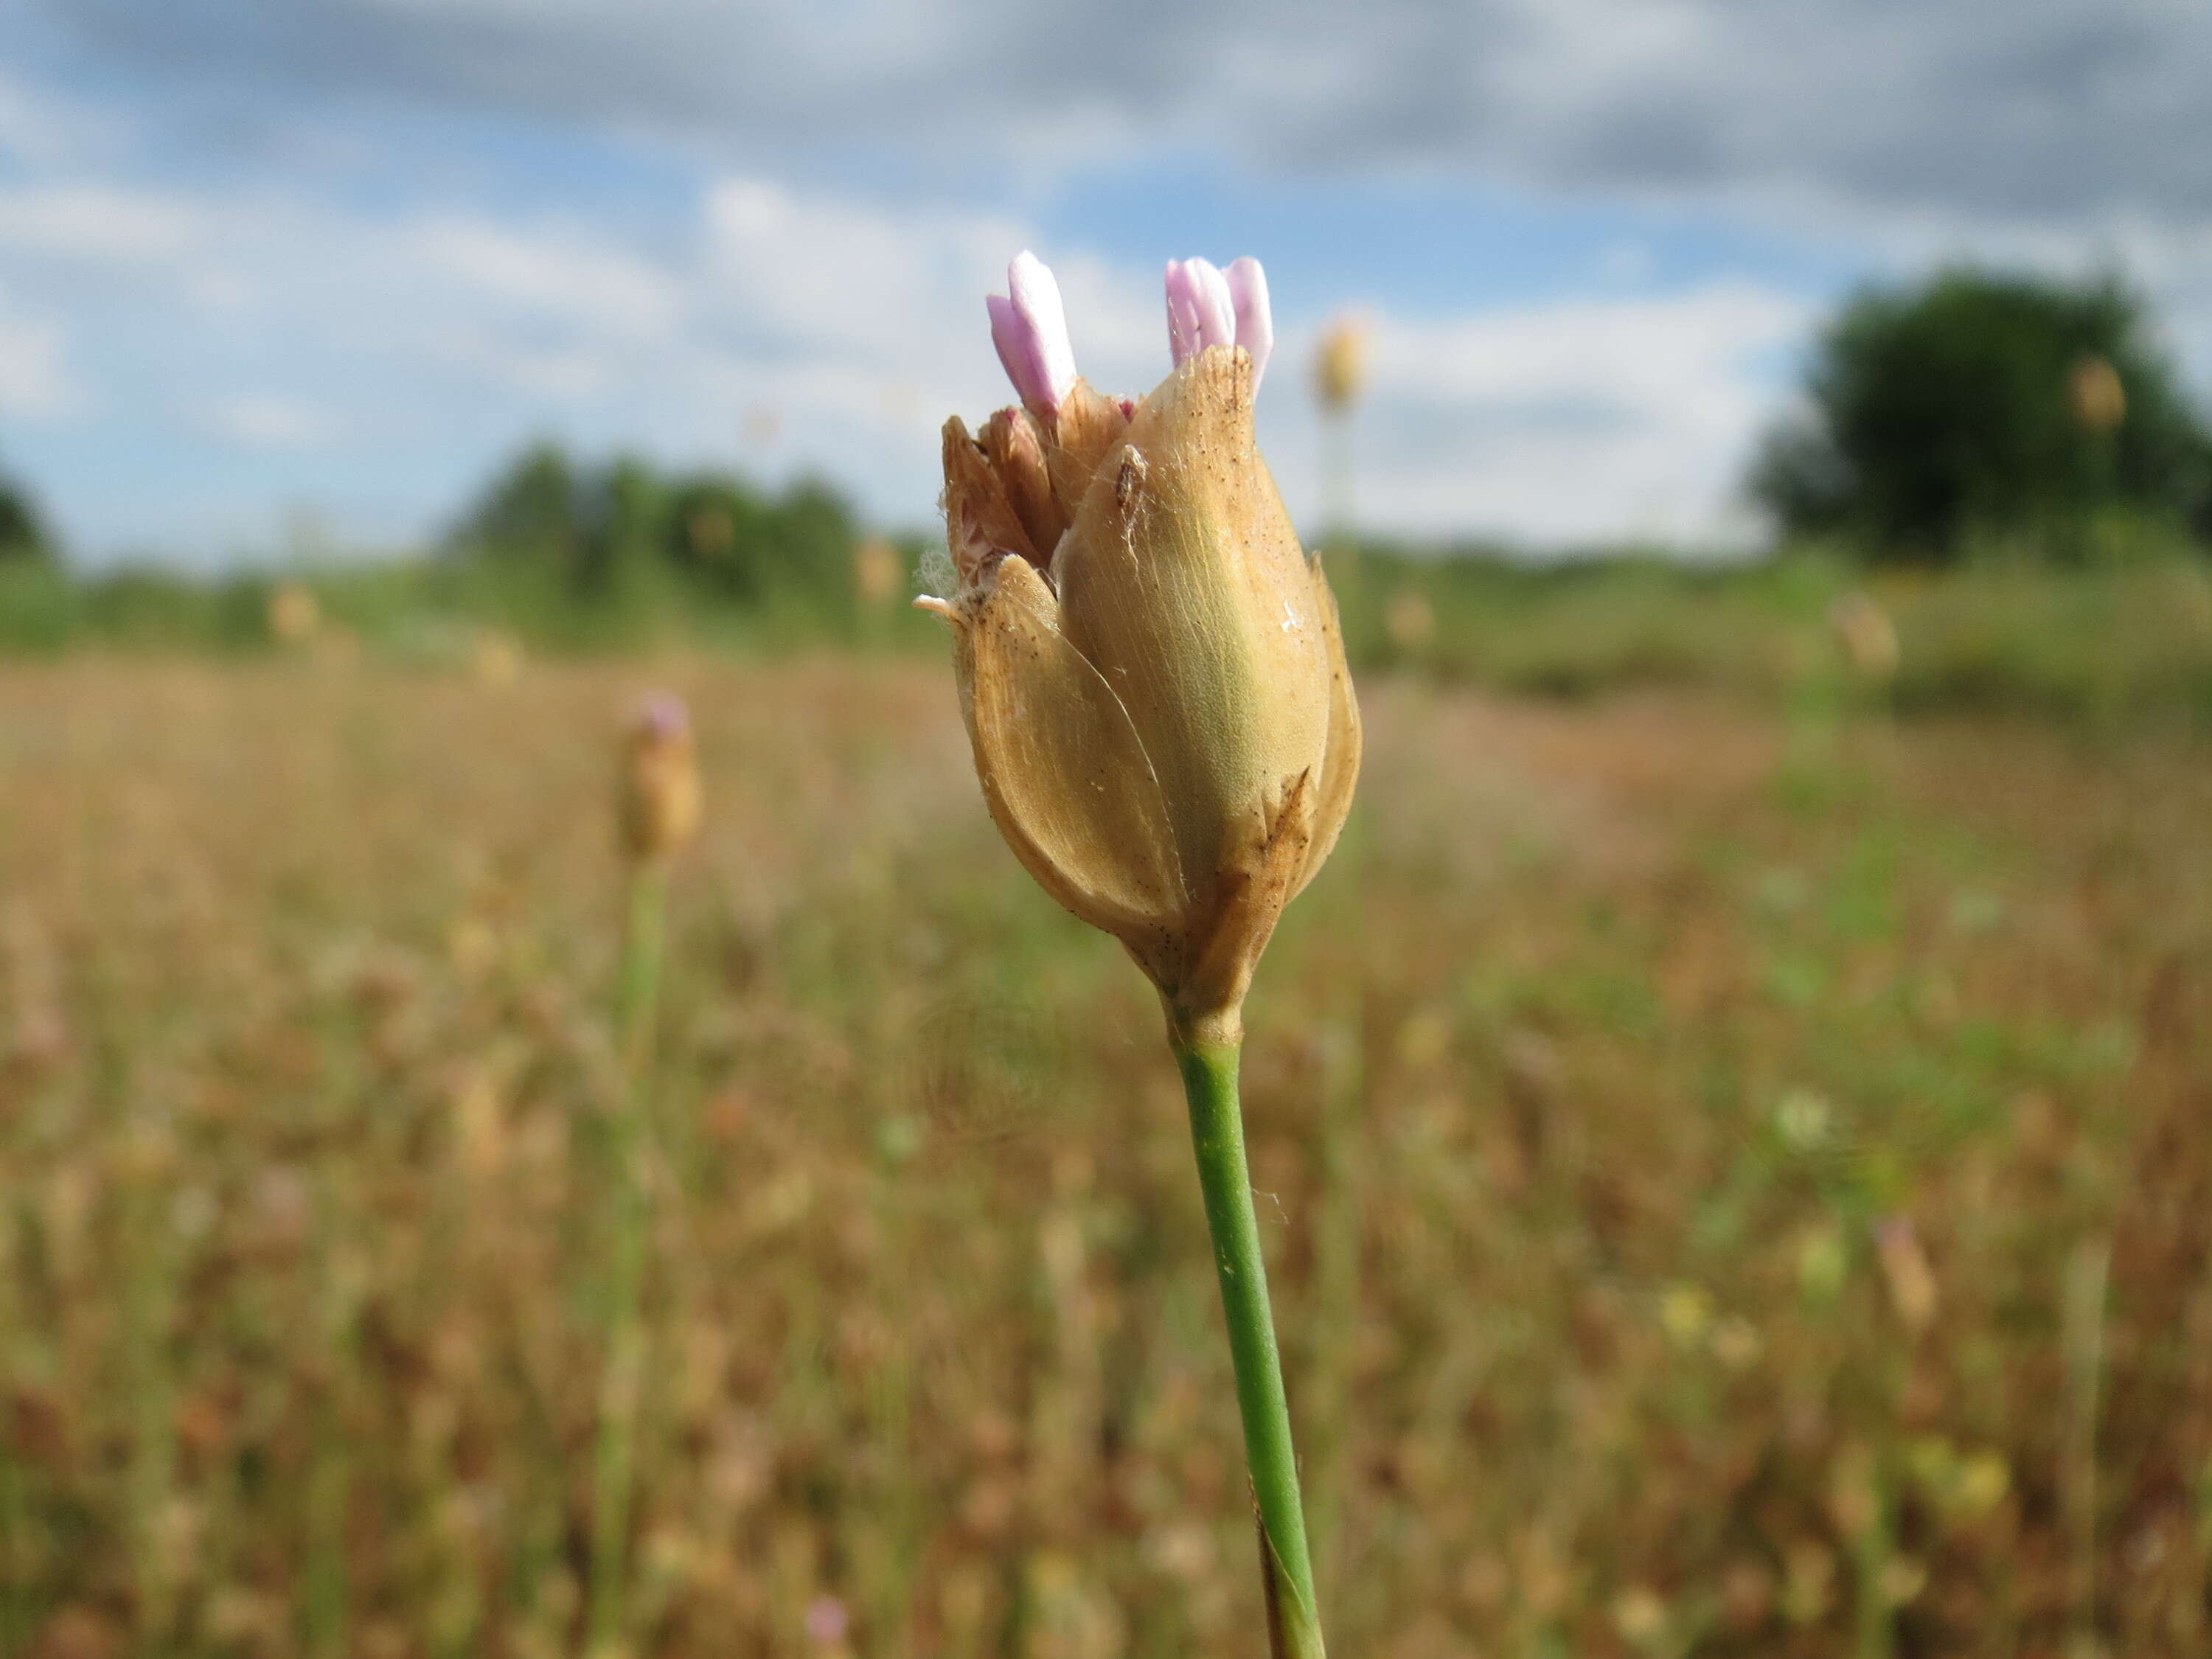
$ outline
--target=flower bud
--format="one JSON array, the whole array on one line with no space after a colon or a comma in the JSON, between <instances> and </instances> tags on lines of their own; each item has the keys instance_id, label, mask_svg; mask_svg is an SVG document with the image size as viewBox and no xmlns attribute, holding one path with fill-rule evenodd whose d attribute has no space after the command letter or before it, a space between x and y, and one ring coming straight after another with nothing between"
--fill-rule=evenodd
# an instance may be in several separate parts
<instances>
[{"instance_id":1,"label":"flower bud","mask_svg":"<svg viewBox=\"0 0 2212 1659\"><path fill-rule=\"evenodd\" d=\"M1358 768L1361 735L1332 593L1298 543L1253 436L1253 397L1273 337L1263 275L1250 259L1222 271L1199 259L1170 266L1167 283L1173 372L1141 402L1103 397L1074 374L1056 289L1044 267L1025 254L1014 264L1012 299L993 298L993 332L1024 404L1000 412L975 438L956 416L945 428L945 512L958 592L923 602L953 625L956 673L979 775L994 821L1026 869L1070 911L1117 937L1159 988L1179 1039L1232 1041L1251 972L1284 906L1322 866L1346 816Z\"/></svg>"},{"instance_id":2,"label":"flower bud","mask_svg":"<svg viewBox=\"0 0 2212 1659\"><path fill-rule=\"evenodd\" d=\"M1365 386L1368 360L1368 326L1363 319L1346 314L1332 324L1322 337L1316 354L1314 371L1316 393L1324 410L1332 414L1344 414L1357 402Z\"/></svg>"},{"instance_id":3,"label":"flower bud","mask_svg":"<svg viewBox=\"0 0 2212 1659\"><path fill-rule=\"evenodd\" d=\"M632 721L627 742L617 814L625 852L638 863L662 862L672 857L696 836L702 811L700 783L688 713L682 701L671 694L650 698Z\"/></svg>"}]
</instances>

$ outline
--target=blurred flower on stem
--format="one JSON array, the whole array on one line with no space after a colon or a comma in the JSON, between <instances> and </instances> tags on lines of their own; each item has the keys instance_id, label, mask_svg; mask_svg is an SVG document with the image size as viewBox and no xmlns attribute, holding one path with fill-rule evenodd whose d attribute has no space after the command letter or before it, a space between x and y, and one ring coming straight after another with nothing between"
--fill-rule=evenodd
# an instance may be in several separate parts
<instances>
[{"instance_id":1,"label":"blurred flower on stem","mask_svg":"<svg viewBox=\"0 0 2212 1659\"><path fill-rule=\"evenodd\" d=\"M592 1455L586 1651L593 1659L613 1659L629 1650L629 1545L641 1395L648 1382L641 1300L651 1231L651 1200L645 1164L671 862L697 834L702 808L690 716L681 698L664 693L647 699L632 720L626 740L616 811L629 867L629 899L617 1015L623 1077L605 1143L605 1166L597 1173L605 1264L605 1346L599 1389L599 1419Z\"/></svg>"},{"instance_id":2,"label":"blurred flower on stem","mask_svg":"<svg viewBox=\"0 0 2212 1659\"><path fill-rule=\"evenodd\" d=\"M1227 1319L1260 1529L1271 1643L1278 1654L1314 1659L1322 1649L1297 1472L1243 1145L1236 1083L1243 1003L1253 971L1284 908L1328 856L1347 812L1359 762L1360 731L1332 592L1300 545L1253 436L1253 404L1274 338L1267 284L1258 262L1171 261L1164 282L1173 370L1143 399L1102 396L1078 374L1060 292L1048 268L1025 252L1009 268L1008 293L986 300L994 346L1019 398L972 434L957 416L944 428L945 515L957 592L917 601L951 625L956 679L980 780L994 820L1025 869L1066 908L1116 938L1158 988L1189 1100L1194 1140Z\"/></svg>"},{"instance_id":3,"label":"blurred flower on stem","mask_svg":"<svg viewBox=\"0 0 2212 1659\"><path fill-rule=\"evenodd\" d=\"M1313 368L1313 386L1322 417L1322 507L1325 537L1333 554L1348 557L1353 508L1353 466L1351 436L1351 416L1364 389L1368 375L1370 329L1366 319L1355 313L1342 313L1325 330L1316 350Z\"/></svg>"},{"instance_id":4,"label":"blurred flower on stem","mask_svg":"<svg viewBox=\"0 0 2212 1659\"><path fill-rule=\"evenodd\" d=\"M1324 410L1334 415L1346 414L1357 404L1365 387L1369 365L1370 328L1365 318L1347 313L1335 319L1324 331L1316 352L1313 368L1315 392Z\"/></svg>"},{"instance_id":5,"label":"blurred flower on stem","mask_svg":"<svg viewBox=\"0 0 2212 1659\"><path fill-rule=\"evenodd\" d=\"M624 848L631 858L641 862L665 861L696 836L702 816L701 787L688 710L680 698L664 693L647 700L632 722L625 751L618 816Z\"/></svg>"}]
</instances>

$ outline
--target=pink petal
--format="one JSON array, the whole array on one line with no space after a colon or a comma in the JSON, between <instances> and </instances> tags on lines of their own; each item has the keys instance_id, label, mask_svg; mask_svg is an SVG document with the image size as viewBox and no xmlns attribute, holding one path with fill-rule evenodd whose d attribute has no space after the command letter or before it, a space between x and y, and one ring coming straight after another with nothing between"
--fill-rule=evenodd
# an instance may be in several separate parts
<instances>
[{"instance_id":1,"label":"pink petal","mask_svg":"<svg viewBox=\"0 0 2212 1659\"><path fill-rule=\"evenodd\" d=\"M1202 325L1202 347L1233 345L1236 337L1235 307L1228 282L1220 270L1201 258L1187 261L1187 268L1195 272Z\"/></svg>"},{"instance_id":2,"label":"pink petal","mask_svg":"<svg viewBox=\"0 0 2212 1659\"><path fill-rule=\"evenodd\" d=\"M1194 343L1199 331L1193 285L1185 277L1183 262L1170 259L1166 264L1164 277L1165 302L1172 362L1178 366L1197 349Z\"/></svg>"},{"instance_id":3,"label":"pink petal","mask_svg":"<svg viewBox=\"0 0 2212 1659\"><path fill-rule=\"evenodd\" d=\"M1009 297L991 293L985 296L994 345L1010 381L1025 402L1030 395L1025 382L1030 374L1030 362L1025 349L1021 323Z\"/></svg>"},{"instance_id":4,"label":"pink petal","mask_svg":"<svg viewBox=\"0 0 2212 1659\"><path fill-rule=\"evenodd\" d=\"M1078 377L1061 297L1048 268L1025 249L1008 267L1008 296L986 295L994 342L1004 368L1023 402L1041 416L1054 412Z\"/></svg>"},{"instance_id":5,"label":"pink petal","mask_svg":"<svg viewBox=\"0 0 2212 1659\"><path fill-rule=\"evenodd\" d=\"M1209 346L1233 344L1236 337L1236 315L1230 285L1221 271L1202 258L1168 262L1165 282L1171 353L1176 364Z\"/></svg>"},{"instance_id":6,"label":"pink petal","mask_svg":"<svg viewBox=\"0 0 2212 1659\"><path fill-rule=\"evenodd\" d=\"M1078 378L1062 297L1049 269L1026 249L1009 264L1009 291L1015 309L1026 321L1042 401L1054 410Z\"/></svg>"},{"instance_id":7,"label":"pink petal","mask_svg":"<svg viewBox=\"0 0 2212 1659\"><path fill-rule=\"evenodd\" d=\"M1246 256L1234 261L1225 273L1235 314L1235 343L1247 349L1253 361L1253 386L1255 395L1270 356L1274 341L1269 294L1263 270L1257 259Z\"/></svg>"}]
</instances>

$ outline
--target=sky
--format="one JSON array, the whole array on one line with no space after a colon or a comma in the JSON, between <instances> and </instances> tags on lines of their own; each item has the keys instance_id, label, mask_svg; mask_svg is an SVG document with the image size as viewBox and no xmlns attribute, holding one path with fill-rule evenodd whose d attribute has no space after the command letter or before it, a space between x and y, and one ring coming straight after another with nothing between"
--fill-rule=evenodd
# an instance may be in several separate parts
<instances>
[{"instance_id":1,"label":"sky","mask_svg":"<svg viewBox=\"0 0 2212 1659\"><path fill-rule=\"evenodd\" d=\"M1257 255L1268 270L1280 343L1261 400L1261 442L1302 523L1319 511L1320 436L1306 371L1321 329L1349 309L1371 326L1375 369L1355 427L1358 522L1414 539L1504 538L1538 551L1632 540L1711 551L1757 536L1740 483L1758 432L1785 409L1820 322L1850 291L1963 258L2075 275L2122 270L2151 299L2194 391L2212 401L2212 14L2201 0L1475 0L1458 5L1134 0L1109 9L970 0L21 0L0 11L0 466L30 485L74 556L91 565L149 556L202 566L404 549L434 541L502 460L533 438L783 480L826 477L885 529L933 522L939 423L1006 403L981 297L1026 246L1060 274L1080 368L1102 387L1139 393L1168 367L1160 272L1169 257Z\"/></svg>"}]
</instances>

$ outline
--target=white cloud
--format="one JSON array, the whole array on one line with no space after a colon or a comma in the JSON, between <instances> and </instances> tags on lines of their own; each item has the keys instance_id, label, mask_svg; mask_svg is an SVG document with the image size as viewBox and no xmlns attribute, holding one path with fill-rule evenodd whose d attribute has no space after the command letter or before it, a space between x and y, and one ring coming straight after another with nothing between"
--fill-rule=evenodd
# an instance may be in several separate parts
<instances>
[{"instance_id":1,"label":"white cloud","mask_svg":"<svg viewBox=\"0 0 2212 1659\"><path fill-rule=\"evenodd\" d=\"M2212 33L2123 0L2106 23L2069 26L2056 0L2019 0L2019 28L1997 40L1974 0L1937 0L1884 30L1771 0L1722 10L1700 0L1483 0L1462 9L1385 0L1355 21L1304 0L1265 31L1239 8L1139 0L1111 38L1077 41L1065 21L989 0L841 0L833 15L643 0L617 21L586 0L338 0L307 12L267 0L191 13L130 0L82 0L88 36L180 100L232 74L243 122L276 109L305 133L365 142L222 158L206 185L127 184L67 135L68 122L0 72L0 152L33 157L0 183L0 274L25 310L0 312L0 410L46 419L84 404L81 374L115 407L250 450L284 452L287 479L414 446L443 470L389 468L374 512L432 523L500 447L550 430L584 446L818 472L855 489L880 519L926 522L935 492L936 422L955 410L974 421L1006 399L980 301L1036 230L1018 210L864 197L785 179L724 170L730 154L903 144L981 149L979 170L1107 158L1154 166L1167 145L1293 171L1310 163L1705 204L1905 268L1962 247L2080 269L2115 251L2151 283L2197 363L2212 368L2212 168L2168 117ZM1413 313L1388 286L1377 293L1375 382L1359 423L1361 521L1424 537L1494 532L1550 544L1645 536L1699 544L1729 532L1742 460L1778 394L1773 362L1813 322L1803 299L1744 281L1640 295L1677 253L1643 213L1633 234L1596 244L1578 276L1602 297ZM532 117L586 146L622 132L620 164L698 184L638 212L594 210L588 190L551 211L514 206L504 159L412 189L377 169L374 124L318 125L312 100L337 77L356 93ZM1103 388L1142 392L1167 366L1156 266L1040 242L1062 281L1080 367ZM1295 512L1311 521L1318 447L1300 362L1322 319L1289 314L1261 410L1263 438ZM1002 98L947 99L946 58ZM2153 115L2168 125L2151 161L2132 165ZM773 445L743 439L752 411L775 416ZM2058 48L2071 42L2106 66L2085 78Z\"/></svg>"},{"instance_id":2,"label":"white cloud","mask_svg":"<svg viewBox=\"0 0 2212 1659\"><path fill-rule=\"evenodd\" d=\"M404 251L432 273L447 274L498 301L569 321L595 331L647 338L665 338L680 321L683 301L680 285L665 271L585 229L540 232L501 225L481 216L440 214L419 222L408 233Z\"/></svg>"},{"instance_id":3,"label":"white cloud","mask_svg":"<svg viewBox=\"0 0 2212 1659\"><path fill-rule=\"evenodd\" d=\"M1802 299L1767 289L1730 282L1668 297L1571 301L1439 320L1382 315L1375 331L1373 385L1362 422L1364 472L1358 494L1363 521L1375 527L1435 536L1489 532L1553 544L1645 538L1698 546L1741 533L1735 499L1744 459L1774 399L1759 359L1803 337L1811 311Z\"/></svg>"},{"instance_id":4,"label":"white cloud","mask_svg":"<svg viewBox=\"0 0 2212 1659\"><path fill-rule=\"evenodd\" d=\"M33 421L44 421L76 412L85 404L86 397L71 373L67 359L67 330L58 319L15 314L0 295L0 412Z\"/></svg>"},{"instance_id":5,"label":"white cloud","mask_svg":"<svg viewBox=\"0 0 2212 1659\"><path fill-rule=\"evenodd\" d=\"M375 210L263 193L150 196L139 241L115 230L126 193L76 186L0 199L0 259L10 226L41 228L41 247L110 253L165 301L199 307L195 323L157 326L122 373L166 386L225 386L262 364L312 398L263 390L210 392L188 406L190 425L242 449L340 457L398 434L450 431L489 468L501 447L549 428L604 448L639 445L673 460L736 462L819 473L851 486L881 520L926 523L936 495L936 426L950 412L976 421L1007 399L981 303L1032 231L1012 215L887 204L731 176L702 184L692 228L649 249L588 225L448 210ZM1489 531L1545 542L1656 534L1703 538L1724 520L1742 453L1770 397L1749 358L1798 337L1808 318L1801 301L1738 283L1658 299L1617 297L1421 318L1387 310L1379 314L1373 391L1362 418L1362 519L1375 527L1430 536ZM1121 393L1148 391L1168 367L1156 271L1043 244L1060 277L1081 368L1100 386ZM1318 505L1300 359L1322 318L1284 315L1282 358L1261 404L1262 434L1294 512L1309 521ZM14 401L54 410L68 402L58 332L15 338ZM744 443L741 424L757 410L775 417L775 444ZM414 499L422 522L442 519L452 501Z\"/></svg>"},{"instance_id":6,"label":"white cloud","mask_svg":"<svg viewBox=\"0 0 2212 1659\"><path fill-rule=\"evenodd\" d=\"M708 261L702 275L726 321L745 330L820 349L913 361L935 355L943 340L923 334L918 324L948 321L953 307L980 310L981 294L1025 235L1017 221L990 214L887 208L823 196L806 196L754 178L729 178L710 185L703 200Z\"/></svg>"},{"instance_id":7,"label":"white cloud","mask_svg":"<svg viewBox=\"0 0 2212 1659\"><path fill-rule=\"evenodd\" d=\"M564 405L574 405L604 393L618 382L623 374L624 358L595 345L574 343L534 344L499 337L494 331L462 324L445 331L438 351L447 365L478 373L488 384Z\"/></svg>"},{"instance_id":8,"label":"white cloud","mask_svg":"<svg viewBox=\"0 0 2212 1659\"><path fill-rule=\"evenodd\" d=\"M1810 253L1821 287L1851 268L1904 272L1963 252L2074 271L2118 262L2140 275L2201 378L2212 365L2212 10L2176 0L1945 0L1873 9L1777 0L1385 0L1354 10L1312 0L1125 0L1110 30L1070 11L995 0L33 0L40 29L97 83L132 88L94 107L26 80L14 22L0 30L0 271L22 313L0 312L0 406L50 416L82 404L81 374L107 408L167 410L198 433L295 449L286 473L420 445L386 488L425 520L451 504L421 498L528 432L818 471L854 486L881 517L927 518L940 415L981 416L1004 398L979 300L1035 232L1016 204L1032 196L1066 210L1098 176L1196 157L1231 210L1300 176L1411 177L1421 191L1505 188L1584 214L1639 208L1577 274L1605 298L1412 313L1382 270L1376 384L1360 423L1363 519L1419 534L1490 530L1553 541L1651 533L1699 541L1723 526L1747 444L1778 396L1772 361L1812 320L1796 298L1741 282L1643 293L1683 268L1678 209ZM1114 391L1143 391L1165 367L1156 264L1121 264L1078 244L1037 246L1061 276L1081 368ZM1283 317L1284 357L1261 401L1262 433L1295 510L1311 513L1316 438L1296 362L1319 318ZM950 191L997 190L997 205L961 208L797 185L893 158ZM121 182L125 133L146 178L220 180L158 189ZM634 176L659 195L608 211L608 179ZM747 410L775 413L775 443L740 443ZM549 169L581 157L586 177L537 196ZM236 394L239 386L307 387L312 402Z\"/></svg>"},{"instance_id":9,"label":"white cloud","mask_svg":"<svg viewBox=\"0 0 2212 1659\"><path fill-rule=\"evenodd\" d=\"M105 264L165 264L178 260L204 240L206 215L172 193L118 187L100 183L67 183L0 191L0 251Z\"/></svg>"},{"instance_id":10,"label":"white cloud","mask_svg":"<svg viewBox=\"0 0 2212 1659\"><path fill-rule=\"evenodd\" d=\"M208 85L250 86L265 106L312 107L331 90L626 132L656 130L728 155L894 143L951 154L1007 144L1066 161L1113 161L1145 149L1231 150L1264 167L1397 166L1556 188L1726 191L1763 185L1836 193L1865 204L2094 223L2116 203L2200 221L2212 215L2204 87L2212 78L2212 12L2186 0L1927 0L1914 5L1808 5L1795 0L1382 0L1355 9L1315 0L1126 0L1109 29L1080 13L1002 0L848 0L804 9L763 0L637 0L616 9L590 0L235 0L219 7L179 8L169 0L47 0L47 9L88 49L171 77L188 98Z\"/></svg>"},{"instance_id":11,"label":"white cloud","mask_svg":"<svg viewBox=\"0 0 2212 1659\"><path fill-rule=\"evenodd\" d=\"M341 423L328 410L305 401L270 393L245 393L215 400L204 411L204 423L211 430L232 442L252 449L297 449L318 447L331 442L341 433Z\"/></svg>"},{"instance_id":12,"label":"white cloud","mask_svg":"<svg viewBox=\"0 0 2212 1659\"><path fill-rule=\"evenodd\" d=\"M0 68L0 154L23 164L43 166L64 164L111 146L118 136L118 121L37 86Z\"/></svg>"}]
</instances>

